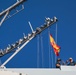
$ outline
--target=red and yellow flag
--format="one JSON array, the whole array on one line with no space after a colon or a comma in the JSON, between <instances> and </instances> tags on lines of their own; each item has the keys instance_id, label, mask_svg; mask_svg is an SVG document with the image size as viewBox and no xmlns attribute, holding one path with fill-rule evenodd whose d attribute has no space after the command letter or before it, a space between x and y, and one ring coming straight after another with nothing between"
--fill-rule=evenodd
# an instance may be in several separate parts
<instances>
[{"instance_id":1,"label":"red and yellow flag","mask_svg":"<svg viewBox=\"0 0 76 75\"><path fill-rule=\"evenodd\" d=\"M57 45L54 40L51 34L50 36L50 42L53 48L56 55L57 56L59 56L60 48L61 47Z\"/></svg>"}]
</instances>

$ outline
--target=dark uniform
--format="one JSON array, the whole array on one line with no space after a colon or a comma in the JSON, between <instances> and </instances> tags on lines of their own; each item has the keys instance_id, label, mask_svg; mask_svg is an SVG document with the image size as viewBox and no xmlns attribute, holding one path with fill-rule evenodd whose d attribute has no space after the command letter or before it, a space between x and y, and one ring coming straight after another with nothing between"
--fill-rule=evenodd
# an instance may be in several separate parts
<instances>
[{"instance_id":1,"label":"dark uniform","mask_svg":"<svg viewBox=\"0 0 76 75\"><path fill-rule=\"evenodd\" d=\"M59 58L58 57L56 64L56 68L60 68L61 63L61 59Z\"/></svg>"}]
</instances>

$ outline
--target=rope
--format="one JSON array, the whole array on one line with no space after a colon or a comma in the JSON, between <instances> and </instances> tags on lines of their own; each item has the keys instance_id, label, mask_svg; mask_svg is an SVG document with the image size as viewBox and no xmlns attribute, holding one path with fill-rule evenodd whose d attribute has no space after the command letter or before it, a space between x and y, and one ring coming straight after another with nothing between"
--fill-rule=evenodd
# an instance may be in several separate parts
<instances>
[{"instance_id":1,"label":"rope","mask_svg":"<svg viewBox=\"0 0 76 75\"><path fill-rule=\"evenodd\" d=\"M40 48L39 43L39 36L38 34L37 41L37 68L39 68L39 46Z\"/></svg>"},{"instance_id":2,"label":"rope","mask_svg":"<svg viewBox=\"0 0 76 75\"><path fill-rule=\"evenodd\" d=\"M43 64L44 66L44 61L43 54L44 56L43 51L43 37L41 35L41 46L42 58L42 67L44 67Z\"/></svg>"},{"instance_id":3,"label":"rope","mask_svg":"<svg viewBox=\"0 0 76 75\"><path fill-rule=\"evenodd\" d=\"M57 22L56 24L56 31L55 38L57 44ZM57 57L55 54L55 62L56 64Z\"/></svg>"},{"instance_id":4,"label":"rope","mask_svg":"<svg viewBox=\"0 0 76 75\"><path fill-rule=\"evenodd\" d=\"M49 68L52 67L53 67L53 58L52 47L50 49L50 40L48 37L48 42L49 50ZM48 28L48 36L49 38L50 32L50 28ZM50 63L51 61L51 65Z\"/></svg>"},{"instance_id":5,"label":"rope","mask_svg":"<svg viewBox=\"0 0 76 75\"><path fill-rule=\"evenodd\" d=\"M1 58L0 59L0 67L2 65Z\"/></svg>"}]
</instances>

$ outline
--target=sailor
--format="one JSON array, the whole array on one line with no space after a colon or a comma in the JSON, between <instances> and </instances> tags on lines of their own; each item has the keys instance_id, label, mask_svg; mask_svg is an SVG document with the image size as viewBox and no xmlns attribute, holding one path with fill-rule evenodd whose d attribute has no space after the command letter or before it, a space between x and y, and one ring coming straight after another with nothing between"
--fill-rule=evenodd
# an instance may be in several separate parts
<instances>
[{"instance_id":1,"label":"sailor","mask_svg":"<svg viewBox=\"0 0 76 75\"><path fill-rule=\"evenodd\" d=\"M74 60L70 57L69 60L66 61L67 65L70 66L75 66L75 64L76 64Z\"/></svg>"},{"instance_id":2,"label":"sailor","mask_svg":"<svg viewBox=\"0 0 76 75\"><path fill-rule=\"evenodd\" d=\"M60 68L61 64L61 60L62 59L58 58L56 64L56 68Z\"/></svg>"}]
</instances>

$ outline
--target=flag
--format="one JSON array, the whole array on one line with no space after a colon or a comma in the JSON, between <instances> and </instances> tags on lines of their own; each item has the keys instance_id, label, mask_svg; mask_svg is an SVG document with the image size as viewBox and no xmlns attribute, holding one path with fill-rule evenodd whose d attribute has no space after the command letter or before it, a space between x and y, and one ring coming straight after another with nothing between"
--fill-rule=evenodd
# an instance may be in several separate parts
<instances>
[{"instance_id":1,"label":"flag","mask_svg":"<svg viewBox=\"0 0 76 75\"><path fill-rule=\"evenodd\" d=\"M53 48L56 55L57 56L59 56L60 48L61 47L57 45L52 36L51 34L50 37L50 42Z\"/></svg>"}]
</instances>

